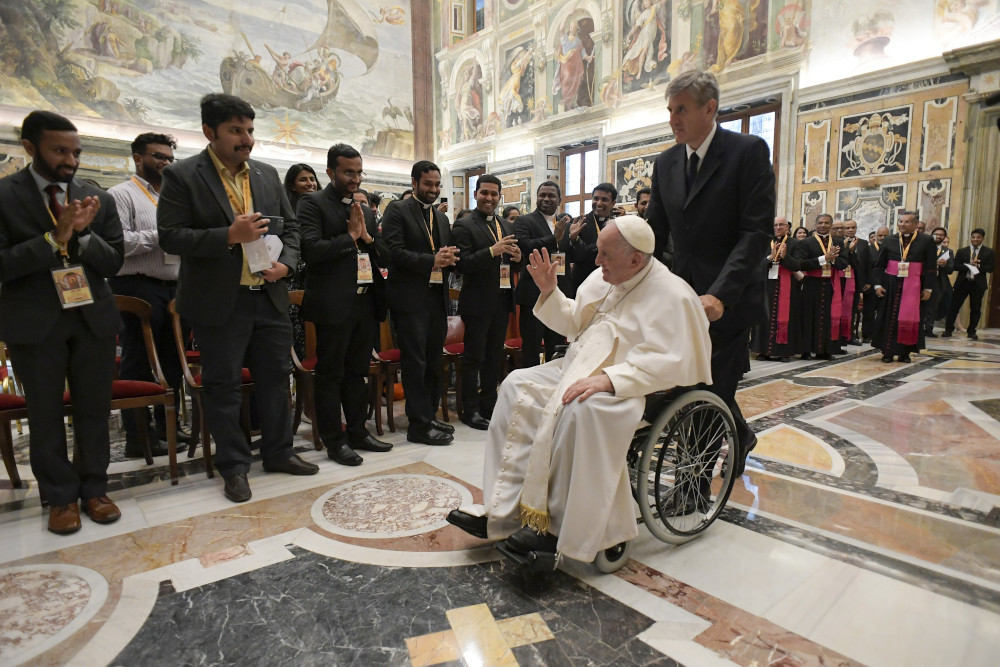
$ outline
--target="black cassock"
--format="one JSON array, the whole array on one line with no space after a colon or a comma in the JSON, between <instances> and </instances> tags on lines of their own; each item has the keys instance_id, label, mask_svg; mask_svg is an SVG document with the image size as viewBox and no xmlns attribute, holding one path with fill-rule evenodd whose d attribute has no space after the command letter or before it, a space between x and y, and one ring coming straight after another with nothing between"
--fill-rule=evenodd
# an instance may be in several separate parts
<instances>
[{"instance_id":1,"label":"black cassock","mask_svg":"<svg viewBox=\"0 0 1000 667\"><path fill-rule=\"evenodd\" d=\"M887 237L881 245L873 270L873 284L882 286L886 291L881 303L872 343L873 347L882 350L884 356L903 355L918 351L925 346L924 330L921 324L921 290L931 290L936 278L936 245L930 235L917 233L915 239L908 235L903 239L897 234ZM897 277L889 264L902 262L904 246L906 249L906 260L909 265L909 278ZM916 334L912 335L907 313L913 313L915 308ZM907 290L904 285L905 280L913 281L913 287ZM910 342L901 342L900 338L906 340L909 335ZM920 267L918 276L916 266ZM903 318L901 331L901 313Z\"/></svg>"},{"instance_id":2,"label":"black cassock","mask_svg":"<svg viewBox=\"0 0 1000 667\"><path fill-rule=\"evenodd\" d=\"M774 358L789 357L800 352L799 338L800 282L793 274L799 270L799 261L792 256L794 239L788 234L785 238L786 249L784 258L777 263L772 262L772 254L768 254L762 261L762 272L768 276L766 293L768 310L768 321L754 328L751 347L754 353ZM782 238L774 237L772 241L772 251L782 243ZM783 322L787 309L787 323Z\"/></svg>"},{"instance_id":3,"label":"black cassock","mask_svg":"<svg viewBox=\"0 0 1000 667\"><path fill-rule=\"evenodd\" d=\"M797 241L792 251L801 271L807 273L802 282L799 341L799 353L811 353L821 356L843 353L839 336L839 324L831 333L831 322L839 323L840 308L831 319L831 310L834 304L834 282L835 271L843 271L849 264L842 242L827 236L822 245L816 235ZM828 275L824 275L819 259L825 254L823 248L829 242L841 248L841 254L833 261Z\"/></svg>"}]
</instances>

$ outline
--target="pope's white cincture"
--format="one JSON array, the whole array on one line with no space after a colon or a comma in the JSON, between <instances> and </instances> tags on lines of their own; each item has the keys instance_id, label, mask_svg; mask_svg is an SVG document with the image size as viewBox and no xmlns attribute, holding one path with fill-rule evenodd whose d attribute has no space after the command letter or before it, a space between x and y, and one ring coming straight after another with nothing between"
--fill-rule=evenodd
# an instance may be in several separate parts
<instances>
[{"instance_id":1,"label":"pope's white cincture","mask_svg":"<svg viewBox=\"0 0 1000 667\"><path fill-rule=\"evenodd\" d=\"M568 337L571 345L565 357L540 366L511 373L503 383L488 434L483 488L489 538L502 540L524 524L557 535L560 554L588 562L601 550L638 536L625 458L632 436L641 419L647 394L672 387L711 383L709 326L700 299L688 284L650 256L655 242L647 222L636 216L622 216L611 223L599 234L597 267L571 300L555 288L555 270L546 253L531 253L529 270L542 292L533 312L543 324ZM482 509L467 508L481 515Z\"/></svg>"}]
</instances>

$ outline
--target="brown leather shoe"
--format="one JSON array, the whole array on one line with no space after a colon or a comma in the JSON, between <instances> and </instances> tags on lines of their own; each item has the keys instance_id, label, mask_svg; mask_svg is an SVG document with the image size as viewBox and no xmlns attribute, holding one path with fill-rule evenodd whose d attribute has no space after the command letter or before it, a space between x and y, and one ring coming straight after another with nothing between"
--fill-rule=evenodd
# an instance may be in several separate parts
<instances>
[{"instance_id":1,"label":"brown leather shoe","mask_svg":"<svg viewBox=\"0 0 1000 667\"><path fill-rule=\"evenodd\" d=\"M74 502L67 505L55 506L50 507L48 530L53 533L62 535L74 533L81 528L81 523L78 505Z\"/></svg>"},{"instance_id":2,"label":"brown leather shoe","mask_svg":"<svg viewBox=\"0 0 1000 667\"><path fill-rule=\"evenodd\" d=\"M122 516L119 509L107 496L101 496L84 501L84 512L95 522L101 524L108 524L116 521Z\"/></svg>"}]
</instances>

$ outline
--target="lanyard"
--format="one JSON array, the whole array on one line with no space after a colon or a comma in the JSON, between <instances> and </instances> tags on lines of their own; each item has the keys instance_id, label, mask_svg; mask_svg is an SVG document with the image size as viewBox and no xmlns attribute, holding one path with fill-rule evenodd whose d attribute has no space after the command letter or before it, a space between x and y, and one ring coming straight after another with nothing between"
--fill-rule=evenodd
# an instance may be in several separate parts
<instances>
[{"instance_id":1,"label":"lanyard","mask_svg":"<svg viewBox=\"0 0 1000 667\"><path fill-rule=\"evenodd\" d=\"M776 246L776 242L772 238L771 245L772 257L772 261L777 258L777 254L781 252L780 251L785 245L788 238L788 233L782 239L780 245L777 246L778 253L775 252Z\"/></svg>"},{"instance_id":2,"label":"lanyard","mask_svg":"<svg viewBox=\"0 0 1000 667\"><path fill-rule=\"evenodd\" d=\"M241 214L245 214L249 213L252 205L249 174L244 178L242 186L243 202L241 206L237 193L232 190L227 179L223 177L220 170L219 175L233 210Z\"/></svg>"},{"instance_id":3,"label":"lanyard","mask_svg":"<svg viewBox=\"0 0 1000 667\"><path fill-rule=\"evenodd\" d=\"M434 224L434 218L432 209L428 206L428 221L424 228L428 238L433 253L437 251L433 238Z\"/></svg>"},{"instance_id":4,"label":"lanyard","mask_svg":"<svg viewBox=\"0 0 1000 667\"><path fill-rule=\"evenodd\" d=\"M906 262L908 252L911 246L917 235L916 233L911 235L910 240L903 248L903 243L902 236L900 236L901 256L902 261Z\"/></svg>"},{"instance_id":5,"label":"lanyard","mask_svg":"<svg viewBox=\"0 0 1000 667\"><path fill-rule=\"evenodd\" d=\"M145 194L145 195L154 206L154 207L158 207L158 201L154 199L150 192L140 182L134 175L130 180ZM226 179L223 179L224 184Z\"/></svg>"},{"instance_id":6,"label":"lanyard","mask_svg":"<svg viewBox=\"0 0 1000 667\"><path fill-rule=\"evenodd\" d=\"M502 228L494 216L494 222L495 228L489 224L487 220L487 229L494 241L498 243L502 237Z\"/></svg>"},{"instance_id":7,"label":"lanyard","mask_svg":"<svg viewBox=\"0 0 1000 667\"><path fill-rule=\"evenodd\" d=\"M824 255L828 254L830 249L832 246L832 235L828 236L828 242L825 248L823 245L823 241L821 236L815 233L814 235L818 242Z\"/></svg>"}]
</instances>

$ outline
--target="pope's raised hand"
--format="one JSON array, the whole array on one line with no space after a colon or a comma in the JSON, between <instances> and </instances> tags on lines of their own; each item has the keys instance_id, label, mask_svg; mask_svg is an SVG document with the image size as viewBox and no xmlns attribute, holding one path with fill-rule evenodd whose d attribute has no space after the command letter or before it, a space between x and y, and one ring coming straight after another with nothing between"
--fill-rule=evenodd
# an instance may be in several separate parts
<instances>
[{"instance_id":1,"label":"pope's raised hand","mask_svg":"<svg viewBox=\"0 0 1000 667\"><path fill-rule=\"evenodd\" d=\"M547 248L542 248L540 253L538 249L533 250L529 258L529 262L527 266L527 270L532 277L542 296L547 296L553 292L557 286L557 277L556 273L558 264L550 259Z\"/></svg>"}]
</instances>

